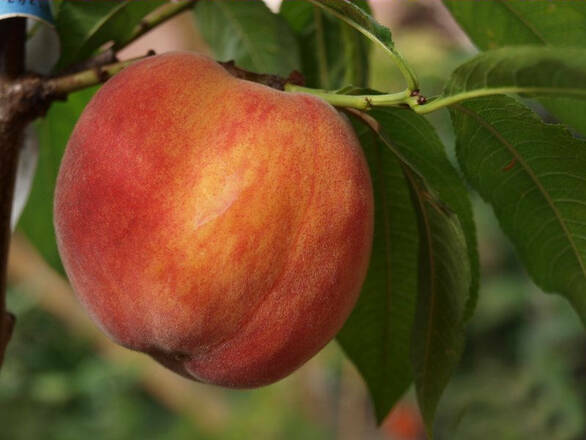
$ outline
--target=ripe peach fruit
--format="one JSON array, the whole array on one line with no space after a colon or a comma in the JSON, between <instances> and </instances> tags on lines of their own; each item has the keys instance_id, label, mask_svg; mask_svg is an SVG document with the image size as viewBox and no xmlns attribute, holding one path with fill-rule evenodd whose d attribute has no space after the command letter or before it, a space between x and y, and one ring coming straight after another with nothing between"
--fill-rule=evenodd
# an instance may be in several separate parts
<instances>
[{"instance_id":1,"label":"ripe peach fruit","mask_svg":"<svg viewBox=\"0 0 586 440\"><path fill-rule=\"evenodd\" d=\"M172 370L192 379L232 387L254 387L274 382L299 367L336 335L357 300L370 255L373 224L373 199L370 177L361 148L348 122L328 104L307 94L287 93L233 77L211 59L191 53L171 53L139 61L108 81L87 105L69 141L58 177L55 200L55 224L60 254L74 289L91 316L109 336L125 347L144 352Z\"/></svg>"}]
</instances>

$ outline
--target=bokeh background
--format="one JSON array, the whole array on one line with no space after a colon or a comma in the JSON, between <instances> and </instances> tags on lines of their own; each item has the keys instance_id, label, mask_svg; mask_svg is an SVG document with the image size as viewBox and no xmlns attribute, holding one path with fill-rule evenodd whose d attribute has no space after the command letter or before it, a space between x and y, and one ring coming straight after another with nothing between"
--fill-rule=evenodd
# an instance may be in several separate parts
<instances>
[{"instance_id":1,"label":"bokeh background","mask_svg":"<svg viewBox=\"0 0 586 440\"><path fill-rule=\"evenodd\" d=\"M252 391L231 391L190 382L166 371L145 356L116 347L98 332L77 304L65 280L51 270L17 232L10 261L8 307L19 319L0 377L0 440L77 440L81 438L104 440L163 439L375 439L412 440L425 438L412 391L408 393L380 427L376 426L365 385L334 341L291 377L274 385ZM500 229L490 208L475 196L474 200L482 268L482 280L478 309L469 326L467 344L463 359L441 402L436 425L437 439L515 439L586 440L586 335L576 315L563 298L542 293L530 281ZM452 69L476 51L438 1L376 0L370 2L379 21L391 27L396 44L421 77L424 95L437 95ZM189 12L159 27L125 50L123 57L142 55L150 48L160 53L172 49L207 51ZM374 49L371 67L371 87L383 90L398 90L402 81L383 54ZM451 153L453 149L453 135L446 110L430 116Z\"/></svg>"}]
</instances>

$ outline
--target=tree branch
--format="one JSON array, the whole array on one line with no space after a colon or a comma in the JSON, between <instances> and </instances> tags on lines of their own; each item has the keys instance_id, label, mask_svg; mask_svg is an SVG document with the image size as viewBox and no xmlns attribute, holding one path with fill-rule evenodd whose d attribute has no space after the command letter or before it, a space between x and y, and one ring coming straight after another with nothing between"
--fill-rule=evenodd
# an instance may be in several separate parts
<instances>
[{"instance_id":1,"label":"tree branch","mask_svg":"<svg viewBox=\"0 0 586 440\"><path fill-rule=\"evenodd\" d=\"M97 66L78 72L57 77L47 79L38 84L40 88L41 99L50 100L64 99L68 94L96 85L106 82L109 78L135 62L139 61L155 54L150 52L146 56L135 58L128 60L107 65Z\"/></svg>"},{"instance_id":2,"label":"tree branch","mask_svg":"<svg viewBox=\"0 0 586 440\"><path fill-rule=\"evenodd\" d=\"M11 335L14 324L14 317L6 311L6 274L11 232L11 215L18 161L19 151L23 141L22 137L26 123L18 118L18 114L14 110L14 95L11 91L10 83L24 71L26 31L26 19L20 17L7 19L0 21L0 368L3 361L5 350Z\"/></svg>"},{"instance_id":3,"label":"tree branch","mask_svg":"<svg viewBox=\"0 0 586 440\"><path fill-rule=\"evenodd\" d=\"M58 99L63 99L70 93L103 83L111 77L125 68L134 63L155 54L151 52L145 56L132 59L103 66L97 66L90 69L70 74L39 81L31 86L40 88L37 92L40 100L47 101L52 101ZM232 60L228 62L219 62L229 73L238 78L263 84L279 90L284 90L286 84L293 84L302 85L304 81L303 77L300 73L295 71L287 78L269 74L259 74L242 69L236 66Z\"/></svg>"}]
</instances>

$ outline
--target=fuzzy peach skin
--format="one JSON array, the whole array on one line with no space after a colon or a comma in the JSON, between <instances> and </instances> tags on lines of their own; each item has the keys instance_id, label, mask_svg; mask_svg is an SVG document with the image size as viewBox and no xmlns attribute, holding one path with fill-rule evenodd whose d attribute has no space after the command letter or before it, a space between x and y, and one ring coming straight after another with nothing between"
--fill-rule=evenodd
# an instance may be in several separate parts
<instances>
[{"instance_id":1,"label":"fuzzy peach skin","mask_svg":"<svg viewBox=\"0 0 586 440\"><path fill-rule=\"evenodd\" d=\"M191 53L170 53L139 61L108 81L86 107L70 139L59 172L54 205L56 234L61 257L75 292L94 320L120 345L149 354L165 366L189 378L230 387L252 387L269 384L289 374L315 354L337 334L357 300L370 257L373 228L373 198L370 177L360 145L347 121L332 106L310 95L286 93L233 77L211 59Z\"/></svg>"}]
</instances>

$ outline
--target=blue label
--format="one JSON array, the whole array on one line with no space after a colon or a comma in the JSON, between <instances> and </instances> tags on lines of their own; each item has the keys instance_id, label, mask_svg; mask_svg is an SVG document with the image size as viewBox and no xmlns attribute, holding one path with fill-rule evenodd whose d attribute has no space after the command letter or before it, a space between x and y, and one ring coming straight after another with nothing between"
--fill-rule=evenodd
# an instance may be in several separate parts
<instances>
[{"instance_id":1,"label":"blue label","mask_svg":"<svg viewBox=\"0 0 586 440\"><path fill-rule=\"evenodd\" d=\"M43 21L51 25L54 25L50 2L49 0L0 0L0 20L3 19L13 17L28 17Z\"/></svg>"}]
</instances>

